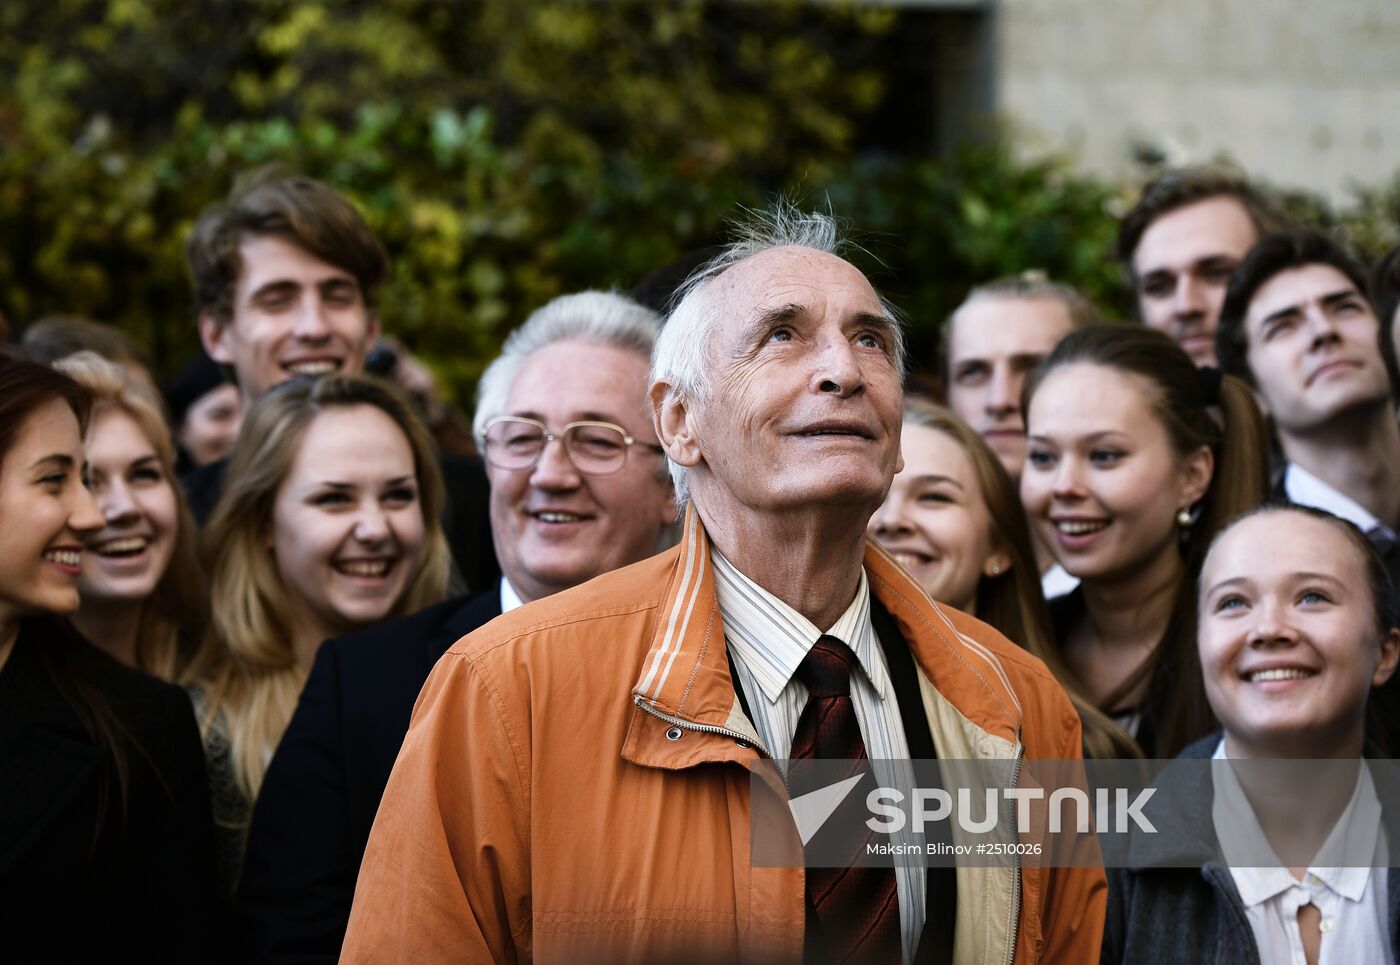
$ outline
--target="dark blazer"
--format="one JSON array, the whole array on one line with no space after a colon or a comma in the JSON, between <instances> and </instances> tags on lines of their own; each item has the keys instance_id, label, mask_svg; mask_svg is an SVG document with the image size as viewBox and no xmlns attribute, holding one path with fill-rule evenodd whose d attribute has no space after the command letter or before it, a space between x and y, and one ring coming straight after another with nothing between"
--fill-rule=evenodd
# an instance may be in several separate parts
<instances>
[{"instance_id":1,"label":"dark blazer","mask_svg":"<svg viewBox=\"0 0 1400 965\"><path fill-rule=\"evenodd\" d=\"M223 959L223 902L215 870L212 822L202 747L192 707L184 690L126 667L89 645L56 616L25 619L12 652L0 674L0 961L100 961L189 962ZM63 696L45 661L46 652L68 654L69 679L81 680L104 697L125 734L127 785L124 803L112 757L91 735Z\"/></svg>"},{"instance_id":2,"label":"dark blazer","mask_svg":"<svg viewBox=\"0 0 1400 965\"><path fill-rule=\"evenodd\" d=\"M1142 851L1133 851L1133 867L1109 869L1109 894L1101 963L1107 965L1172 965L1186 961L1206 965L1261 965L1259 951L1231 872L1223 862L1211 818L1211 797L1183 791L1183 800L1159 811L1175 823L1159 828L1159 839ZM1392 950L1400 960L1400 868L1387 871L1387 919ZM1395 800L1394 790L1378 784L1377 791L1382 803L1382 820L1389 842L1400 832L1400 819L1386 803ZM1218 731L1183 750L1179 759L1210 760L1221 737Z\"/></svg>"},{"instance_id":3,"label":"dark blazer","mask_svg":"<svg viewBox=\"0 0 1400 965\"><path fill-rule=\"evenodd\" d=\"M405 618L325 642L320 649L297 708L270 765L256 804L237 899L236 922L243 960L254 962L336 962L344 936L359 868L378 807L420 691L434 664L457 640L501 614L498 586L469 600L460 596Z\"/></svg>"},{"instance_id":4,"label":"dark blazer","mask_svg":"<svg viewBox=\"0 0 1400 965\"><path fill-rule=\"evenodd\" d=\"M483 462L479 457L440 452L439 461L447 495L442 524L453 559L469 593L481 592L495 585L501 574L495 555L489 517L489 487ZM222 494L229 461L225 459L196 468L181 478L189 507L201 526L205 523Z\"/></svg>"}]
</instances>

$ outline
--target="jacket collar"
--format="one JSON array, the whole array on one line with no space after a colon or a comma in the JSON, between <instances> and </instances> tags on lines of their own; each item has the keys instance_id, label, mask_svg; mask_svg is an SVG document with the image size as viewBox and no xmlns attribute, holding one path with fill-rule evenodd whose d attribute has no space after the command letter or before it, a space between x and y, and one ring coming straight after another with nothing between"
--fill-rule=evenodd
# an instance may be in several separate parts
<instances>
[{"instance_id":1,"label":"jacket collar","mask_svg":"<svg viewBox=\"0 0 1400 965\"><path fill-rule=\"evenodd\" d=\"M687 507L682 535L651 642L630 697L647 721L635 717L623 749L624 757L652 766L677 767L714 760L752 760L758 753L735 739L753 736L752 727L739 709L727 659L723 621L719 609L709 542L694 505ZM909 645L922 676L979 729L1012 743L1018 743L1022 709L998 656L963 631L883 549L867 541L864 563L872 592L890 614ZM699 730L722 740L671 740L660 743L646 738L651 731L666 732L668 723Z\"/></svg>"}]
</instances>

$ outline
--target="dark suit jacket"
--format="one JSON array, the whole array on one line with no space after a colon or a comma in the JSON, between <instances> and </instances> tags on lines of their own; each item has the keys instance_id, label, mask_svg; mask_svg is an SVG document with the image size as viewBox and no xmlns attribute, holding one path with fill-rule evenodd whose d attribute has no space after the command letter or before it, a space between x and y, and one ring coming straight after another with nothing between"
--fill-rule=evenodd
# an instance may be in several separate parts
<instances>
[{"instance_id":1,"label":"dark suit jacket","mask_svg":"<svg viewBox=\"0 0 1400 965\"><path fill-rule=\"evenodd\" d=\"M495 555L489 517L489 487L482 460L478 457L440 452L439 463L447 493L447 504L443 513L442 526L454 560L469 592L481 592L495 585L501 574ZM181 481L190 509L201 526L206 522L222 492L228 465L227 459L196 468L182 477Z\"/></svg>"},{"instance_id":2,"label":"dark suit jacket","mask_svg":"<svg viewBox=\"0 0 1400 965\"><path fill-rule=\"evenodd\" d=\"M123 666L89 645L55 616L25 619L11 656L0 673L0 962L81 961L201 962L223 960L222 899L215 869L212 821L202 747L192 707L184 690ZM124 800L111 754L96 742L64 697L44 660L47 648L70 654L68 679L81 680L102 695L125 733L126 794Z\"/></svg>"},{"instance_id":3,"label":"dark suit jacket","mask_svg":"<svg viewBox=\"0 0 1400 965\"><path fill-rule=\"evenodd\" d=\"M356 880L374 818L421 689L435 663L457 640L500 615L499 586L469 600L458 597L405 618L326 642L321 647L289 727L272 760L257 801L237 899L237 925L244 960L255 962L336 962L346 929Z\"/></svg>"}]
</instances>

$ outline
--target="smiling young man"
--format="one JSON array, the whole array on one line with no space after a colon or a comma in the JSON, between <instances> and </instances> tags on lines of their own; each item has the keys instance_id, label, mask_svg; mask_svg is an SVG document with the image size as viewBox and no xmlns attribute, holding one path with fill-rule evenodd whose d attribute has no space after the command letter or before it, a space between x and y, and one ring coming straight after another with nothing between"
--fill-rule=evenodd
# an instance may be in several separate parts
<instances>
[{"instance_id":1,"label":"smiling young man","mask_svg":"<svg viewBox=\"0 0 1400 965\"><path fill-rule=\"evenodd\" d=\"M680 547L507 613L448 649L424 686L366 849L342 960L599 962L842 961L1096 961L1103 913L1103 871L1091 868L859 869L768 867L750 858L751 815L774 803L771 795L750 796L750 766L763 758L919 759L934 757L1016 760L1080 756L1080 720L1044 665L976 620L934 604L914 579L864 535L900 464L903 346L897 321L862 274L841 256L834 219L782 209L692 275L663 329L652 360L651 417L680 497L689 501Z\"/></svg>"},{"instance_id":2,"label":"smiling young man","mask_svg":"<svg viewBox=\"0 0 1400 965\"><path fill-rule=\"evenodd\" d=\"M359 372L379 333L377 296L389 266L382 246L349 202L329 187L305 176L256 180L201 216L186 246L195 291L199 334L209 357L231 368L246 407L272 387L295 376Z\"/></svg>"},{"instance_id":3,"label":"smiling young man","mask_svg":"<svg viewBox=\"0 0 1400 965\"><path fill-rule=\"evenodd\" d=\"M379 291L390 267L387 255L368 225L348 200L327 185L311 178L262 172L235 188L226 202L205 210L186 243L186 256L195 294L197 325L208 356L231 371L246 411L269 389L292 378L363 372L366 357L380 336ZM439 458L448 493L448 506L442 522L458 569L467 586L479 590L499 576L486 519L486 482L479 458L447 454ZM201 523L209 516L223 489L226 459L195 468L182 479L191 510Z\"/></svg>"},{"instance_id":4,"label":"smiling young man","mask_svg":"<svg viewBox=\"0 0 1400 965\"><path fill-rule=\"evenodd\" d=\"M1123 219L1117 241L1117 254L1131 285L1140 321L1173 337L1200 366L1215 365L1215 331L1231 273L1262 234L1280 226L1279 219L1258 192L1243 180L1212 169L1192 168L1165 172L1145 187L1137 203Z\"/></svg>"}]
</instances>

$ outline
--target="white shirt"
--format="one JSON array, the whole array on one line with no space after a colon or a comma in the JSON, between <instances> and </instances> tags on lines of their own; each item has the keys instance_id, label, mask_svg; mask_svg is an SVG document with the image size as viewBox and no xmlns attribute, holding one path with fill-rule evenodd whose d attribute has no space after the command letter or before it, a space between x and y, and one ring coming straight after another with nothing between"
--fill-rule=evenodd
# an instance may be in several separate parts
<instances>
[{"instance_id":1,"label":"white shirt","mask_svg":"<svg viewBox=\"0 0 1400 965\"><path fill-rule=\"evenodd\" d=\"M1054 563L1041 575L1041 584L1043 596L1047 601L1070 593L1079 586L1080 580L1070 574L1058 563Z\"/></svg>"},{"instance_id":2,"label":"white shirt","mask_svg":"<svg viewBox=\"0 0 1400 965\"><path fill-rule=\"evenodd\" d=\"M1359 503L1295 463L1289 462L1284 470L1283 489L1288 500L1294 503L1324 510L1351 522L1371 539L1381 538L1396 541L1396 533Z\"/></svg>"},{"instance_id":3,"label":"white shirt","mask_svg":"<svg viewBox=\"0 0 1400 965\"><path fill-rule=\"evenodd\" d=\"M793 675L824 631L738 570L711 544L717 595L730 655L758 734L770 756L781 761L788 757L799 718L808 698L805 685ZM861 672L851 674L851 693L854 709L870 761L908 760L909 752L901 717L882 650L871 623L869 582L863 568L856 596L848 608L825 633L844 642L855 655ZM925 924L926 868L905 862L895 867L904 963L912 962Z\"/></svg>"},{"instance_id":4,"label":"white shirt","mask_svg":"<svg viewBox=\"0 0 1400 965\"><path fill-rule=\"evenodd\" d=\"M503 576L500 583L500 601L502 614L507 613L514 609L524 605L523 601L508 580Z\"/></svg>"},{"instance_id":5,"label":"white shirt","mask_svg":"<svg viewBox=\"0 0 1400 965\"><path fill-rule=\"evenodd\" d=\"M1368 769L1363 765L1347 806L1301 881L1285 867L1241 867L1230 857L1233 852L1244 862L1258 863L1258 854L1272 852L1238 781L1230 769L1216 769L1213 816L1217 829L1229 826L1230 833L1218 836L1263 963L1306 964L1297 917L1298 909L1312 903L1322 915L1318 965L1395 965L1388 938L1387 893L1388 889L1384 832L1380 825L1381 807ZM1226 760L1223 739L1212 757ZM1239 820L1240 813L1250 814L1251 820Z\"/></svg>"}]
</instances>

